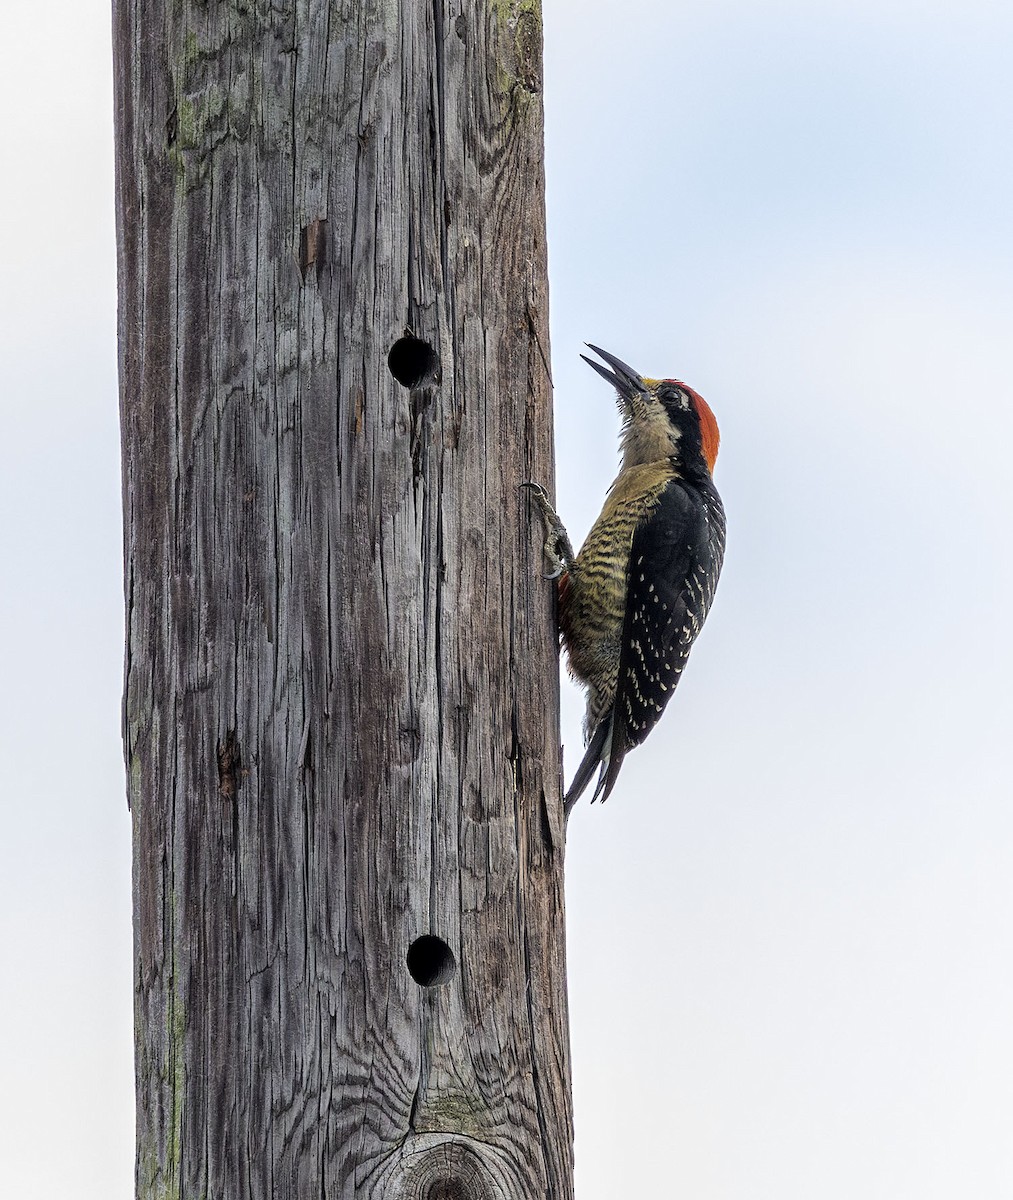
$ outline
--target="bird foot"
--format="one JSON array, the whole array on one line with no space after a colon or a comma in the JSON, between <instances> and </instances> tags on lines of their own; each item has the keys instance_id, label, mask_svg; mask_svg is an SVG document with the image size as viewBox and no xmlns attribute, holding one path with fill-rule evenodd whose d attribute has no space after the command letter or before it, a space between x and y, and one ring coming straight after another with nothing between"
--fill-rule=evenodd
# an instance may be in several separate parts
<instances>
[{"instance_id":1,"label":"bird foot","mask_svg":"<svg viewBox=\"0 0 1013 1200\"><path fill-rule=\"evenodd\" d=\"M562 522L550 503L546 489L538 483L527 481L519 486L530 490L541 515L546 533L543 553L552 569L543 576L548 579L558 578L572 567L574 555L570 541Z\"/></svg>"}]
</instances>

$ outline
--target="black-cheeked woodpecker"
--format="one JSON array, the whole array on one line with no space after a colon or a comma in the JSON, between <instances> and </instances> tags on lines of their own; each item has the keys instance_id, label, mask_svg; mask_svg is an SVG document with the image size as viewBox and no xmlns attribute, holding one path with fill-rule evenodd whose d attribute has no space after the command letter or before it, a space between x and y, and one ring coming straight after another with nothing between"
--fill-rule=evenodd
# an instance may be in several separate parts
<instances>
[{"instance_id":1,"label":"black-cheeked woodpecker","mask_svg":"<svg viewBox=\"0 0 1013 1200\"><path fill-rule=\"evenodd\" d=\"M546 525L545 553L558 587L559 628L572 674L588 689L585 728L588 747L564 800L567 814L599 770L593 799L605 799L613 789L625 754L644 740L658 720L679 681L692 646L710 608L723 561L726 515L711 477L720 441L715 417L701 396L681 381L645 379L619 359L597 347L588 347L612 367L611 371L583 355L585 361L616 388L622 418L621 469L608 492L602 511L576 556L543 487L529 483Z\"/></svg>"}]
</instances>

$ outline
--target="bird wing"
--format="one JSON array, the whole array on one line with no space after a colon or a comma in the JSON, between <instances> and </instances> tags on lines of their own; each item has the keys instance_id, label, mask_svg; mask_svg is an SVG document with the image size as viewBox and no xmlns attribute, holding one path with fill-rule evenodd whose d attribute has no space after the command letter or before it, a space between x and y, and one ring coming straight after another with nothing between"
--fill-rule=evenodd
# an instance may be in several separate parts
<instances>
[{"instance_id":1,"label":"bird wing","mask_svg":"<svg viewBox=\"0 0 1013 1200\"><path fill-rule=\"evenodd\" d=\"M663 488L651 513L634 531L628 568L627 595L615 700L592 734L590 744L565 800L568 811L601 762L601 770L593 799L605 799L614 787L625 753L648 737L677 685L691 648L710 607L721 566L724 547L724 513L714 488L702 491L675 477Z\"/></svg>"}]
</instances>

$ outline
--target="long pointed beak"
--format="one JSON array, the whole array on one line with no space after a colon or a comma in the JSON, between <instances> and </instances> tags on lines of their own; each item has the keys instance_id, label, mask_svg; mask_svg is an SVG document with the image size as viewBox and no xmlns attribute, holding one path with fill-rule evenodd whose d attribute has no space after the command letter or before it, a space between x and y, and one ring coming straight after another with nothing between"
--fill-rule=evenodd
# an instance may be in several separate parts
<instances>
[{"instance_id":1,"label":"long pointed beak","mask_svg":"<svg viewBox=\"0 0 1013 1200\"><path fill-rule=\"evenodd\" d=\"M587 344L589 348L613 368L611 372L587 356L581 355L582 359L606 380L616 388L622 398L631 403L637 396L648 396L648 390L643 378L624 362L608 352L592 344Z\"/></svg>"}]
</instances>

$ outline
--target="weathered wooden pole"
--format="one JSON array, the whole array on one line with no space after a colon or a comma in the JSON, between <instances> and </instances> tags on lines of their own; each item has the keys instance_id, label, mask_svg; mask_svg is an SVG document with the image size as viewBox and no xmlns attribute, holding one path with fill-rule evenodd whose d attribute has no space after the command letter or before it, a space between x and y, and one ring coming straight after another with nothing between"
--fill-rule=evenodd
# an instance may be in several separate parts
<instances>
[{"instance_id":1,"label":"weathered wooden pole","mask_svg":"<svg viewBox=\"0 0 1013 1200\"><path fill-rule=\"evenodd\" d=\"M363 1197L387 1200L527 1200L572 1196L556 667L549 587L540 577L539 531L518 484L552 477L542 143L540 11L536 0L115 0L120 336L127 600L125 735L134 830L138 1197L216 1200Z\"/></svg>"}]
</instances>

